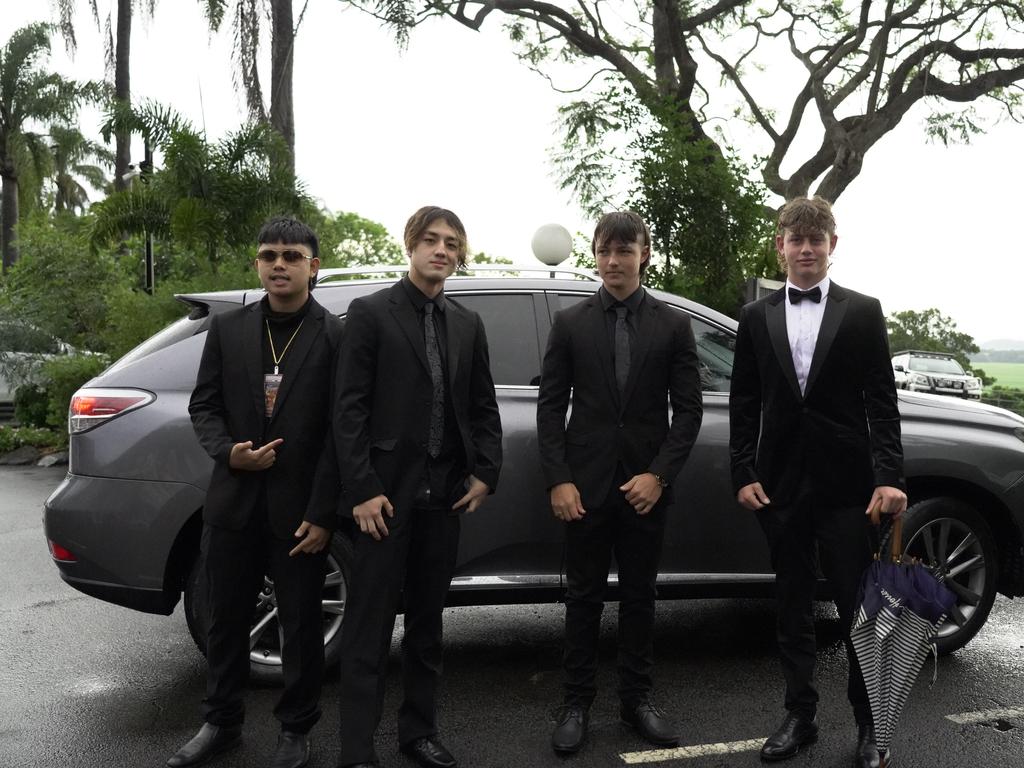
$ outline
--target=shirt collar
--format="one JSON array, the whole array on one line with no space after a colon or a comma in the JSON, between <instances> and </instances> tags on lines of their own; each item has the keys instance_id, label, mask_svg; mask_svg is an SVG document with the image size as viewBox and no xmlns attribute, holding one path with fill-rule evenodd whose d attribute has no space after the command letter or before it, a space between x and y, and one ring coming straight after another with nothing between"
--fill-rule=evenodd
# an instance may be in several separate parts
<instances>
[{"instance_id":1,"label":"shirt collar","mask_svg":"<svg viewBox=\"0 0 1024 768\"><path fill-rule=\"evenodd\" d=\"M423 311L425 304L429 301L433 301L437 310L443 312L445 308L445 298L443 288L432 300L423 294L416 285L412 283L411 279L407 275L402 278L401 283L407 295L417 311Z\"/></svg>"},{"instance_id":2,"label":"shirt collar","mask_svg":"<svg viewBox=\"0 0 1024 768\"><path fill-rule=\"evenodd\" d=\"M638 312L644 298L645 292L642 286L638 288L628 297L624 300L620 301L610 294L602 284L598 291L598 295L602 305L603 310L607 311L612 307L618 304L626 306L630 313L634 315Z\"/></svg>"}]
</instances>

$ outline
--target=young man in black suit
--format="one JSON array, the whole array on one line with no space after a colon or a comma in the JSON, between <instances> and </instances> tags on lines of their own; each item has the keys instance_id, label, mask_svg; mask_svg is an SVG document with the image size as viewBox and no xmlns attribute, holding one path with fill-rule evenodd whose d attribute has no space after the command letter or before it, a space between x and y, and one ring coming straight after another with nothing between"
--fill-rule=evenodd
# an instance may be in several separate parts
<instances>
[{"instance_id":1,"label":"young man in black suit","mask_svg":"<svg viewBox=\"0 0 1024 768\"><path fill-rule=\"evenodd\" d=\"M620 718L656 746L675 746L679 738L666 716L652 703L653 633L657 570L673 483L696 441L702 418L702 399L695 342L688 317L662 303L640 286L650 258L650 231L635 212L607 213L597 225L591 246L603 285L594 296L556 314L543 363L537 413L540 454L554 516L566 523L565 568L567 581L564 656L565 694L551 741L555 752L568 755L579 750L585 739L590 706L596 695L597 646L611 557L615 554L620 592L618 658ZM565 416L571 398L573 410L567 426Z\"/></svg>"},{"instance_id":2,"label":"young man in black suit","mask_svg":"<svg viewBox=\"0 0 1024 768\"><path fill-rule=\"evenodd\" d=\"M437 738L436 697L442 666L442 611L456 562L461 513L472 513L496 487L501 463L501 426L489 364L486 336L480 317L444 296L445 280L466 261L467 243L463 223L450 210L428 205L409 218L403 235L410 265L407 276L389 288L352 302L346 319L335 430L346 504L357 526L354 563L342 634L340 766L378 765L373 739L381 716L388 656L396 612L403 600L405 634L402 641L404 699L397 717L400 750L427 768L452 768L457 762Z\"/></svg>"},{"instance_id":3,"label":"young man in black suit","mask_svg":"<svg viewBox=\"0 0 1024 768\"><path fill-rule=\"evenodd\" d=\"M813 682L816 646L812 612L818 560L835 596L849 661L848 694L859 730L854 764L865 768L879 765L869 701L849 637L855 614L859 579L872 558L871 532L866 514L877 504L885 514L901 515L906 508L899 412L884 317L878 300L841 287L828 279L829 258L837 243L834 218L828 201L818 197L792 199L780 211L776 248L788 275L786 287L743 308L739 322L730 399L732 478L740 505L755 512L767 538L776 575L778 606L777 638L786 685L786 719L760 750L763 761L785 760L817 738L816 709L818 695Z\"/></svg>"},{"instance_id":4,"label":"young man in black suit","mask_svg":"<svg viewBox=\"0 0 1024 768\"><path fill-rule=\"evenodd\" d=\"M284 690L274 711L282 729L271 768L297 768L309 761L309 731L320 717L319 700L324 663L321 596L324 582L326 551L336 519L339 479L329 426L342 324L310 296L319 266L317 237L307 226L289 217L269 220L259 232L256 268L266 293L261 301L212 317L189 410L198 440L215 461L203 513L202 554L209 600L208 683L202 710L205 723L196 736L167 761L172 768L199 764L238 744L244 714L243 691L249 668L249 632L256 598L264 586L264 573L272 576L283 637L282 655Z\"/></svg>"}]
</instances>

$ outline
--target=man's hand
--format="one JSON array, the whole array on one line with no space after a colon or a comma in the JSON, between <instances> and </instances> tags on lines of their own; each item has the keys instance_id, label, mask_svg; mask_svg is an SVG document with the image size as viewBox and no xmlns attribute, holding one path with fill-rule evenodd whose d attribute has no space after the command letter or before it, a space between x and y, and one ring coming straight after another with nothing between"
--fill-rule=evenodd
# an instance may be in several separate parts
<instances>
[{"instance_id":1,"label":"man's hand","mask_svg":"<svg viewBox=\"0 0 1024 768\"><path fill-rule=\"evenodd\" d=\"M633 477L618 489L624 492L627 501L639 515L649 514L663 493L663 489L654 473L646 472Z\"/></svg>"},{"instance_id":2,"label":"man's hand","mask_svg":"<svg viewBox=\"0 0 1024 768\"><path fill-rule=\"evenodd\" d=\"M467 490L464 496L453 505L452 509L457 510L461 507L466 506L465 513L473 513L484 501L490 490L488 485L473 475L469 475L467 481Z\"/></svg>"},{"instance_id":3,"label":"man's hand","mask_svg":"<svg viewBox=\"0 0 1024 768\"><path fill-rule=\"evenodd\" d=\"M770 500L765 493L760 482L754 482L742 487L737 494L737 501L745 508L755 511L759 510L771 503Z\"/></svg>"},{"instance_id":4,"label":"man's hand","mask_svg":"<svg viewBox=\"0 0 1024 768\"><path fill-rule=\"evenodd\" d=\"M284 442L282 438L278 438L253 451L251 441L233 444L229 458L229 466L233 469L248 471L262 471L270 468L276 460L276 448Z\"/></svg>"},{"instance_id":5,"label":"man's hand","mask_svg":"<svg viewBox=\"0 0 1024 768\"><path fill-rule=\"evenodd\" d=\"M580 520L586 513L582 506L579 492L574 483L568 482L555 485L550 490L550 498L553 514L557 519L567 522Z\"/></svg>"},{"instance_id":6,"label":"man's hand","mask_svg":"<svg viewBox=\"0 0 1024 768\"><path fill-rule=\"evenodd\" d=\"M317 553L324 549L330 540L331 532L327 529L304 520L294 534L295 538L302 540L289 552L289 556L294 556L300 553Z\"/></svg>"},{"instance_id":7,"label":"man's hand","mask_svg":"<svg viewBox=\"0 0 1024 768\"><path fill-rule=\"evenodd\" d=\"M381 540L382 536L388 536L388 530L383 518L383 512L390 517L394 517L394 508L386 496L382 494L363 502L353 508L353 517L358 524L361 531L370 535L376 540Z\"/></svg>"},{"instance_id":8,"label":"man's hand","mask_svg":"<svg viewBox=\"0 0 1024 768\"><path fill-rule=\"evenodd\" d=\"M901 489L889 486L877 486L874 491L865 514L870 516L872 508L877 504L881 514L891 514L895 518L900 518L907 509L907 496Z\"/></svg>"}]
</instances>

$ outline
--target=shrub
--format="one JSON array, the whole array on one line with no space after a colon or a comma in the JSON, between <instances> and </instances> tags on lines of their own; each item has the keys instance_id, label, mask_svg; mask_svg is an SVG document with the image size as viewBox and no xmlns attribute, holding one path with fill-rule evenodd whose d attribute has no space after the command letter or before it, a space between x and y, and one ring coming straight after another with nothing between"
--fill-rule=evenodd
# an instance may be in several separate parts
<instances>
[{"instance_id":1,"label":"shrub","mask_svg":"<svg viewBox=\"0 0 1024 768\"><path fill-rule=\"evenodd\" d=\"M9 452L26 445L42 448L48 448L63 445L66 439L65 433L43 428L25 427L0 426L0 454Z\"/></svg>"},{"instance_id":2,"label":"shrub","mask_svg":"<svg viewBox=\"0 0 1024 768\"><path fill-rule=\"evenodd\" d=\"M47 425L47 412L49 403L47 390L42 386L35 384L28 384L17 388L14 394L15 418L21 426L41 428Z\"/></svg>"}]
</instances>

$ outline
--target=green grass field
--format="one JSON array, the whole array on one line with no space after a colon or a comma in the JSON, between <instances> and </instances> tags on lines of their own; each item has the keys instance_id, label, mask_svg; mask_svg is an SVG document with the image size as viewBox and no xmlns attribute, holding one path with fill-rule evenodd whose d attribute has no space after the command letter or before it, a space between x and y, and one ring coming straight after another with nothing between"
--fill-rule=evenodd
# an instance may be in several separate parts
<instances>
[{"instance_id":1,"label":"green grass field","mask_svg":"<svg viewBox=\"0 0 1024 768\"><path fill-rule=\"evenodd\" d=\"M1024 363L1010 363L978 362L975 367L981 368L987 375L996 378L996 385L1013 388L1024 389Z\"/></svg>"}]
</instances>

